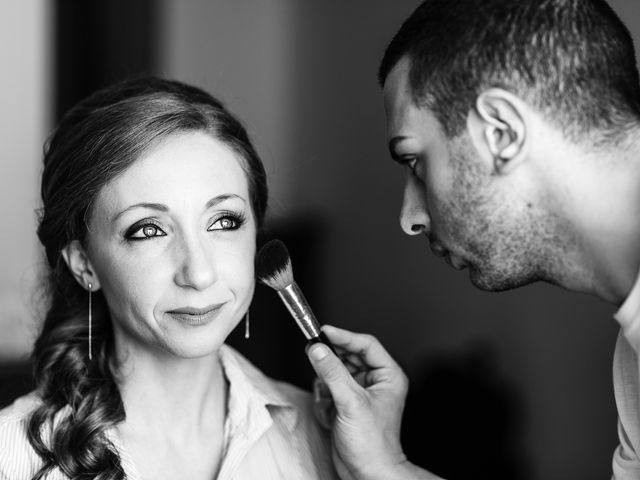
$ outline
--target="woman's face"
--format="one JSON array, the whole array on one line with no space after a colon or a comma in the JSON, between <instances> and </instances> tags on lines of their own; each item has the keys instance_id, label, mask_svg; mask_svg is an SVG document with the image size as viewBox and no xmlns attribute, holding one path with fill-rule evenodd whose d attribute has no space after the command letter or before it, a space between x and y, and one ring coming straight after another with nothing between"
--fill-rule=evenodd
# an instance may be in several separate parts
<instances>
[{"instance_id":1,"label":"woman's face","mask_svg":"<svg viewBox=\"0 0 640 480\"><path fill-rule=\"evenodd\" d=\"M90 220L86 253L108 304L118 347L128 347L123 342L183 357L196 357L215 352L244 315L253 296L256 225L251 206L246 175L236 155L221 142L202 132L184 132L169 137L143 154L129 169L102 188L97 197Z\"/></svg>"}]
</instances>

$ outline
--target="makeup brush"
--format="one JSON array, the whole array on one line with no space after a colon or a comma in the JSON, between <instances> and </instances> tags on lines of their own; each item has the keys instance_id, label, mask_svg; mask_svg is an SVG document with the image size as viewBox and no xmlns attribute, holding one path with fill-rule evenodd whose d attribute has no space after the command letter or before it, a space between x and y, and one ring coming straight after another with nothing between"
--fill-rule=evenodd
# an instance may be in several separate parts
<instances>
[{"instance_id":1,"label":"makeup brush","mask_svg":"<svg viewBox=\"0 0 640 480\"><path fill-rule=\"evenodd\" d=\"M308 341L308 345L320 342L325 344L336 354L335 350L326 336L322 331L310 307L298 285L294 280L291 261L288 250L282 241L275 239L266 243L259 251L256 258L256 275L259 281L275 290L287 308Z\"/></svg>"}]
</instances>

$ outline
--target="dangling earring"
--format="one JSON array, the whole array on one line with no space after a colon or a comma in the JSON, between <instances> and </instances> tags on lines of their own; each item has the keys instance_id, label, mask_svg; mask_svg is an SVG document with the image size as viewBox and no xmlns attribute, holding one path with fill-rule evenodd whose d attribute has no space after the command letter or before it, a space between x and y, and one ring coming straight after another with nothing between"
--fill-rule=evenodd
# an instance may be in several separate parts
<instances>
[{"instance_id":1,"label":"dangling earring","mask_svg":"<svg viewBox=\"0 0 640 480\"><path fill-rule=\"evenodd\" d=\"M245 314L245 339L249 339L250 337L250 319L249 310L248 308Z\"/></svg>"},{"instance_id":2,"label":"dangling earring","mask_svg":"<svg viewBox=\"0 0 640 480\"><path fill-rule=\"evenodd\" d=\"M92 283L88 283L89 297L89 314L88 312L89 328L88 343L89 359L91 362L92 358Z\"/></svg>"}]
</instances>

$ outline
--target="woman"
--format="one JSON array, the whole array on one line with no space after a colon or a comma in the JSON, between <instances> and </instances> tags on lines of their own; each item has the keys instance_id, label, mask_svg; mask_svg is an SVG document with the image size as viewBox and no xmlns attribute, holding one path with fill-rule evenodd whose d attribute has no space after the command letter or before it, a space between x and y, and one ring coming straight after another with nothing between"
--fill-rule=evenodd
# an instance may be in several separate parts
<instances>
[{"instance_id":1,"label":"woman","mask_svg":"<svg viewBox=\"0 0 640 480\"><path fill-rule=\"evenodd\" d=\"M0 479L161 479L334 478L327 439L314 423L309 397L294 387L269 380L223 341L246 314L253 294L256 233L263 221L267 199L265 171L242 126L219 102L201 90L176 82L150 78L124 82L96 93L73 108L61 122L46 148L41 190L43 205L38 231L49 265L50 304L43 328L33 352L37 390L0 412Z\"/></svg>"}]
</instances>

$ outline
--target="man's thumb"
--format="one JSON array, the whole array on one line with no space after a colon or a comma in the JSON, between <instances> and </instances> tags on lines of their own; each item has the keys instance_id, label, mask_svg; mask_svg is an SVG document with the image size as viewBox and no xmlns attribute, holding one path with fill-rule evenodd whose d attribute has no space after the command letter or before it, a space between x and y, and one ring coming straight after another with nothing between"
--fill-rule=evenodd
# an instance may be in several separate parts
<instances>
[{"instance_id":1,"label":"man's thumb","mask_svg":"<svg viewBox=\"0 0 640 480\"><path fill-rule=\"evenodd\" d=\"M350 373L338 357L333 354L327 346L321 343L317 343L310 346L307 351L310 362L316 373L320 379L329 389L336 405L339 410L341 405L349 404L353 400L354 390L358 385L353 378Z\"/></svg>"}]
</instances>

